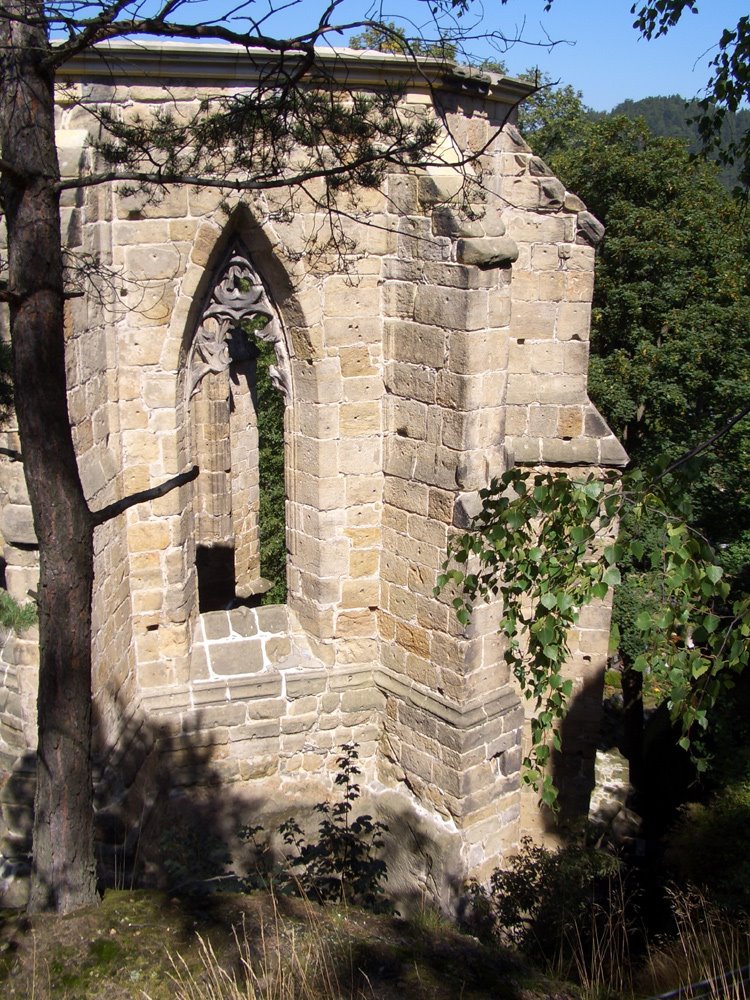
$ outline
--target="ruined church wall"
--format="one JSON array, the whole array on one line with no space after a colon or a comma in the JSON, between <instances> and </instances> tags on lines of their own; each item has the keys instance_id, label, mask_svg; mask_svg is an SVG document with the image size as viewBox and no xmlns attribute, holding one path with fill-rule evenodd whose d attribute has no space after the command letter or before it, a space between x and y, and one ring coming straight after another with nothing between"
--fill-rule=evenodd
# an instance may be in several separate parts
<instances>
[{"instance_id":1,"label":"ruined church wall","mask_svg":"<svg viewBox=\"0 0 750 1000\"><path fill-rule=\"evenodd\" d=\"M193 483L136 507L97 531L95 620L96 702L106 754L102 801L142 784L139 801L148 801L155 760L172 795L221 785L227 796L271 814L279 801L318 802L330 785L338 745L359 742L365 782L393 823L419 814L454 872L487 872L535 818L522 818L518 776L524 732L524 713L502 657L496 606L479 608L465 630L456 620L448 595L432 594L451 532L466 525L478 491L513 462L559 466L620 464L624 456L585 394L596 222L530 152L511 125L501 130L508 105L449 91L441 96L452 144L443 166L427 171L392 170L379 191L357 192L341 221L342 257L309 255L311 233L325 232L331 221L305 196L288 205L286 191L252 198L181 187L153 194L104 189L70 197L63 221L72 244L99 256L118 275L116 295L105 287L101 300L72 300L68 329L70 409L85 487L94 509L183 472L195 462L188 383L191 343L227 251L240 245L277 318L289 364L285 425L286 507L289 597L285 606L199 612L196 569L196 488ZM147 117L167 103L188 114L212 87L190 88L180 81L123 78L116 85L71 82L60 108L65 170L76 170L86 156L87 102ZM588 611L574 637L572 670L590 702L604 662L607 607ZM588 746L580 745L578 785L585 787ZM476 156L465 170L450 167L459 149ZM432 98L406 93L418 105Z\"/></svg>"}]
</instances>

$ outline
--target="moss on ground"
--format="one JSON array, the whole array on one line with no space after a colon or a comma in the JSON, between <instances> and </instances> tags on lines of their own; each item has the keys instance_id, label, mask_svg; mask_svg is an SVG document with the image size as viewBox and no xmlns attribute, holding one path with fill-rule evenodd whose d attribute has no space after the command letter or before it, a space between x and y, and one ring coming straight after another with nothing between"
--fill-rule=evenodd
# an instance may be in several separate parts
<instances>
[{"instance_id":1,"label":"moss on ground","mask_svg":"<svg viewBox=\"0 0 750 1000\"><path fill-rule=\"evenodd\" d=\"M199 938L209 943L224 970L237 973L242 969L236 938L246 942L262 983L280 954L286 959L292 950L312 957L312 965L326 953L324 977L332 973L342 998L379 998L393 1000L407 996L416 1000L535 1000L552 995L545 989L517 985L529 976L513 953L486 946L439 920L411 922L354 909L318 907L303 901L261 893L241 895L219 893L201 898L180 898L149 891L109 891L99 906L65 917L24 915L0 910L0 994L6 999L32 997L36 1000L166 1000L180 995L173 979L172 957L199 982L204 975ZM320 999L330 1000L331 992L321 989Z\"/></svg>"}]
</instances>

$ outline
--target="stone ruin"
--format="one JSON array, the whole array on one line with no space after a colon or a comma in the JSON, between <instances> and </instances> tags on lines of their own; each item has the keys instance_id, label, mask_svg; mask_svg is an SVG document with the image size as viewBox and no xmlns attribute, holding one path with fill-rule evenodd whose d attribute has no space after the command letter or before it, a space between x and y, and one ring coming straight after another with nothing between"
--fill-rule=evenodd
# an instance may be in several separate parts
<instances>
[{"instance_id":1,"label":"stone ruin","mask_svg":"<svg viewBox=\"0 0 750 1000\"><path fill-rule=\"evenodd\" d=\"M502 657L497 606L478 608L468 629L459 626L447 596L432 596L452 528L465 525L479 490L510 465L599 469L625 464L625 453L587 397L588 342L595 248L603 228L530 150L511 121L528 85L494 75L461 74L431 62L418 76L406 59L382 54L345 52L326 57L351 87L367 90L398 82L404 106L437 115L443 126L443 162L430 169L391 169L379 190L359 190L338 221L351 252L310 260L309 237L328 222L313 198L282 204L288 193L247 196L176 186L157 198L111 186L67 191L62 207L64 238L69 249L93 256L119 278L70 303L67 325L69 411L86 494L94 510L199 465L199 478L160 499L140 505L97 529L93 636L98 808L101 827L125 848L141 833L185 815L228 836L243 822L273 823L328 796L340 744L358 743L367 798L392 829L390 866L416 891L451 900L468 874L484 877L523 834L545 826L533 793L522 792L519 777L525 710ZM191 115L202 98L254 86L260 65L228 46L123 44L78 56L60 73L58 133L62 175L72 177L91 168L96 107L145 116L167 106ZM260 316L257 335L273 345L272 379L282 396L288 596L286 604L263 606L258 523L259 471L252 338L237 335L240 323ZM571 643L575 698L556 769L570 809L585 812L593 780L594 747L609 623L607 604L586 608ZM23 788L35 739L36 635L6 635L0 661L0 763L11 775L5 794L6 855L23 832L24 812L10 787ZM7 590L22 603L36 587L37 553L17 434L10 427L2 435L0 524Z\"/></svg>"}]
</instances>

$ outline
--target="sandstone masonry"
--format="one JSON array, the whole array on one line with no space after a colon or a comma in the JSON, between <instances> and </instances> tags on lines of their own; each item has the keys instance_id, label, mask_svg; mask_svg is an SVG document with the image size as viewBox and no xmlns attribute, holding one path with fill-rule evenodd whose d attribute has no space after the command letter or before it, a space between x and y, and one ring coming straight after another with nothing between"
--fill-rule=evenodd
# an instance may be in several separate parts
<instances>
[{"instance_id":1,"label":"sandstone masonry","mask_svg":"<svg viewBox=\"0 0 750 1000\"><path fill-rule=\"evenodd\" d=\"M585 394L594 251L602 227L531 152L508 118L526 85L496 77L453 78L436 65L418 79L403 59L371 53L336 55L351 85L374 89L398 77L406 104L438 115L444 126L442 165L425 170L392 170L378 191L361 191L339 223L353 245L344 274L335 255L312 262L308 238L328 223L312 198L280 206L287 194L250 197L179 186L157 197L108 186L66 193L62 228L70 250L92 255L118 277L93 295L71 300L67 326L69 407L86 495L94 510L199 464L198 480L97 528L94 644L100 816L126 831L184 797L208 802L217 828L281 812L289 800L307 806L329 793L338 745L359 743L365 787L378 808L401 833L407 879L449 901L467 874L486 875L522 832L540 826L535 802L522 796L518 782L525 713L502 659L496 607L482 607L465 630L433 588L452 529L463 524L478 491L510 465L601 468L625 464L624 452ZM91 166L95 108L105 105L126 116L193 112L200 99L252 86L255 70L232 47L121 45L102 58L89 52L67 67L58 92L60 160L64 175L74 177ZM234 553L237 597L248 600L263 587L257 562L257 437L248 356L230 344L231 324L260 311L276 355L275 379L284 401L288 604L201 612L196 551L222 546ZM562 770L582 808L593 783L593 738L610 616L605 605L586 610L574 638L570 668L579 695ZM0 517L8 591L21 602L35 586L37 552L16 434L3 433ZM9 771L34 743L36 636L7 636L0 661L0 756Z\"/></svg>"}]
</instances>

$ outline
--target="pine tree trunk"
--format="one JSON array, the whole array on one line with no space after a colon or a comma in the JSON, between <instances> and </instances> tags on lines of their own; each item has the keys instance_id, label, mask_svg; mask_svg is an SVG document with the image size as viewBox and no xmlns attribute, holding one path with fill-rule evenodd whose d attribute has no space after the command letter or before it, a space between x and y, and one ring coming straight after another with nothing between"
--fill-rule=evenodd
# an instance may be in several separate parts
<instances>
[{"instance_id":1,"label":"pine tree trunk","mask_svg":"<svg viewBox=\"0 0 750 1000\"><path fill-rule=\"evenodd\" d=\"M6 0L0 19L0 155L4 161L0 191L8 233L8 280L16 409L26 478L40 550L40 650L37 769L30 910L54 909L62 913L96 901L91 758L91 599L93 579L93 523L81 486L68 417L64 349L64 303L57 160L54 124L53 71L44 63L49 50L41 0Z\"/></svg>"}]
</instances>

